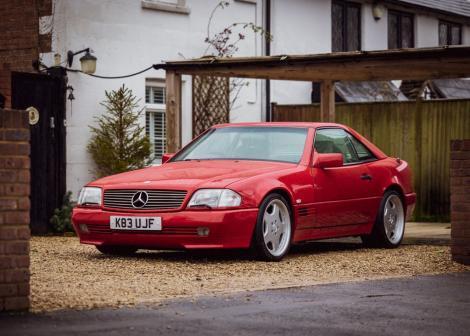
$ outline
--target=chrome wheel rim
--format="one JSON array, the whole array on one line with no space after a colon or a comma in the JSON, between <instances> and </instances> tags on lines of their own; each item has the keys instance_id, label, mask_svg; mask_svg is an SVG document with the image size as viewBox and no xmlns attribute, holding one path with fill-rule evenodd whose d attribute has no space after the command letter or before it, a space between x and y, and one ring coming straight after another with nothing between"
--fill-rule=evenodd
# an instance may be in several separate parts
<instances>
[{"instance_id":1,"label":"chrome wheel rim","mask_svg":"<svg viewBox=\"0 0 470 336\"><path fill-rule=\"evenodd\" d=\"M287 207L280 199L275 199L270 201L265 209L263 217L263 234L265 246L273 256L279 256L286 252L289 245L291 234L291 222L289 212Z\"/></svg>"},{"instance_id":2,"label":"chrome wheel rim","mask_svg":"<svg viewBox=\"0 0 470 336\"><path fill-rule=\"evenodd\" d=\"M396 195L390 195L386 200L385 204L384 213L384 221L385 231L388 239L392 244L396 244L400 242L403 236L404 230L405 219L403 206L400 197Z\"/></svg>"}]
</instances>

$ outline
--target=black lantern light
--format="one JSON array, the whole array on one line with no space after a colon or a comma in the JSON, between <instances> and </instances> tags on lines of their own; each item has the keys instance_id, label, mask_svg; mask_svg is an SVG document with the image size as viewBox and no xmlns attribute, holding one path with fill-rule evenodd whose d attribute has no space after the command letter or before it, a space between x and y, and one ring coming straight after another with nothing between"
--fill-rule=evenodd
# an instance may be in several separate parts
<instances>
[{"instance_id":1,"label":"black lantern light","mask_svg":"<svg viewBox=\"0 0 470 336\"><path fill-rule=\"evenodd\" d=\"M79 52L68 51L67 56L67 62L69 67L71 67L73 63L74 56L79 55L77 54L85 53L85 55L80 58L81 67L81 71L84 73L89 74L93 74L96 70L96 66L97 58L90 53L92 52L89 47L88 48L78 51Z\"/></svg>"}]
</instances>

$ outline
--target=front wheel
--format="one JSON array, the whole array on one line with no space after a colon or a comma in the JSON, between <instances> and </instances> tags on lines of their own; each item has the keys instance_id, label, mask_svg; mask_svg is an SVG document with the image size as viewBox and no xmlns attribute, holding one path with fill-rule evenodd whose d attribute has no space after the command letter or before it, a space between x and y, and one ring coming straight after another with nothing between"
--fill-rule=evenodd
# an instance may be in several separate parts
<instances>
[{"instance_id":1,"label":"front wheel","mask_svg":"<svg viewBox=\"0 0 470 336\"><path fill-rule=\"evenodd\" d=\"M292 229L291 212L290 207L284 197L276 193L271 193L263 201L260 207L258 215L254 238L254 247L259 257L264 260L269 261L280 261L287 253L291 245Z\"/></svg>"},{"instance_id":2,"label":"front wheel","mask_svg":"<svg viewBox=\"0 0 470 336\"><path fill-rule=\"evenodd\" d=\"M371 234L361 237L363 242L366 246L392 248L398 247L403 239L405 227L405 212L402 199L399 193L395 191L387 191L382 199L378 215L377 217Z\"/></svg>"},{"instance_id":3,"label":"front wheel","mask_svg":"<svg viewBox=\"0 0 470 336\"><path fill-rule=\"evenodd\" d=\"M96 245L97 250L104 254L108 255L123 256L129 256L134 254L137 250L137 248L125 246L121 246L103 245Z\"/></svg>"}]
</instances>

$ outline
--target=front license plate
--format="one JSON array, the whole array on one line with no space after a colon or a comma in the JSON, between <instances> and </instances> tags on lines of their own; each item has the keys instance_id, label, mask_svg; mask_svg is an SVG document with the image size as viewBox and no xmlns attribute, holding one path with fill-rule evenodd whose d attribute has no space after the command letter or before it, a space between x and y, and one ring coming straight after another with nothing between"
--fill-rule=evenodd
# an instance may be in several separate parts
<instances>
[{"instance_id":1,"label":"front license plate","mask_svg":"<svg viewBox=\"0 0 470 336\"><path fill-rule=\"evenodd\" d=\"M133 230L154 231L158 231L162 230L162 222L161 217L132 217L110 216L110 228L113 230Z\"/></svg>"}]
</instances>

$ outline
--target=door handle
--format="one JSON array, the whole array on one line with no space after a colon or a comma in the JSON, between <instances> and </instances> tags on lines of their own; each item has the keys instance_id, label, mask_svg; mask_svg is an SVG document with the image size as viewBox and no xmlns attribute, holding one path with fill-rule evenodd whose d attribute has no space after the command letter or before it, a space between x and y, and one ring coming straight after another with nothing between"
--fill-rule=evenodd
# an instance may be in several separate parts
<instances>
[{"instance_id":1,"label":"door handle","mask_svg":"<svg viewBox=\"0 0 470 336\"><path fill-rule=\"evenodd\" d=\"M366 174L362 174L360 178L363 180L370 180L368 181L372 180L372 176L365 173Z\"/></svg>"}]
</instances>

